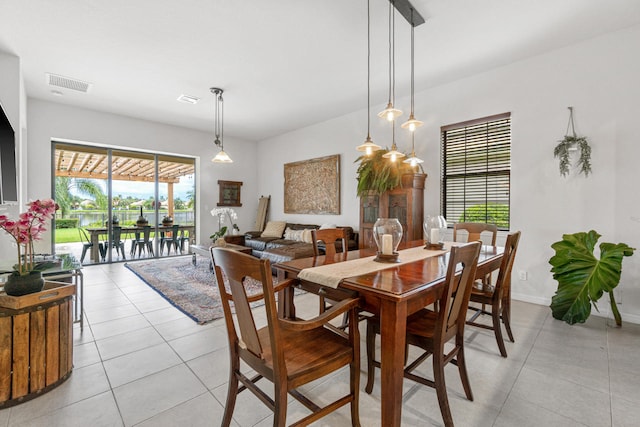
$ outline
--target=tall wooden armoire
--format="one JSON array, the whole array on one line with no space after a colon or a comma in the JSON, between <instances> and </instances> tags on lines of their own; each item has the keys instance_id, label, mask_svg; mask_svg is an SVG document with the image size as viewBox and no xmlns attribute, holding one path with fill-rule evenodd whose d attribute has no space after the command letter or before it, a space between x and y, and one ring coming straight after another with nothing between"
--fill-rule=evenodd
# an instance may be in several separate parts
<instances>
[{"instance_id":1,"label":"tall wooden armoire","mask_svg":"<svg viewBox=\"0 0 640 427\"><path fill-rule=\"evenodd\" d=\"M424 193L426 174L416 173L402 175L402 185L382 194L373 194L360 198L360 205L359 243L361 248L376 247L372 231L374 224L378 218L398 218L403 227L403 233L402 242L423 239L424 207Z\"/></svg>"}]
</instances>

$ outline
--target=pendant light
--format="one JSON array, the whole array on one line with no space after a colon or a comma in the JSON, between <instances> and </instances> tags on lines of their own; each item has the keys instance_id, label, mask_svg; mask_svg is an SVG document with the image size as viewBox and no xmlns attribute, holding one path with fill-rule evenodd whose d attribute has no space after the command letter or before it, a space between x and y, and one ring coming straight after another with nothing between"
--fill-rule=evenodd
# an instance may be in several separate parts
<instances>
[{"instance_id":1,"label":"pendant light","mask_svg":"<svg viewBox=\"0 0 640 427\"><path fill-rule=\"evenodd\" d=\"M415 151L414 134L412 131L411 135L412 147L412 151L410 157L406 159L402 162L407 163L408 163L413 167L417 166L419 164L425 162L416 156Z\"/></svg>"},{"instance_id":2,"label":"pendant light","mask_svg":"<svg viewBox=\"0 0 640 427\"><path fill-rule=\"evenodd\" d=\"M417 127L423 126L423 122L415 119L414 114L414 29L415 27L413 23L413 7L411 10L411 77L411 109L409 119L400 126L404 129L407 129L413 133Z\"/></svg>"},{"instance_id":3,"label":"pendant light","mask_svg":"<svg viewBox=\"0 0 640 427\"><path fill-rule=\"evenodd\" d=\"M393 12L393 1L389 1L389 6L389 100L386 108L377 115L381 118L385 118L389 121L393 121L402 114L402 111L397 109L394 107L395 95L395 30L395 15Z\"/></svg>"},{"instance_id":4,"label":"pendant light","mask_svg":"<svg viewBox=\"0 0 640 427\"><path fill-rule=\"evenodd\" d=\"M365 142L356 148L359 151L363 151L367 156L371 155L373 151L381 150L381 147L373 142L370 135L370 55L371 51L370 46L370 0L368 0L367 3L367 136Z\"/></svg>"},{"instance_id":5,"label":"pendant light","mask_svg":"<svg viewBox=\"0 0 640 427\"><path fill-rule=\"evenodd\" d=\"M398 159L402 158L406 156L404 153L400 152L397 150L397 146L395 140L395 121L393 121L392 132L392 143L391 150L381 156L384 158L388 158L391 162L395 162Z\"/></svg>"},{"instance_id":6,"label":"pendant light","mask_svg":"<svg viewBox=\"0 0 640 427\"><path fill-rule=\"evenodd\" d=\"M216 97L215 102L215 114L214 129L215 137L214 144L220 147L220 150L212 160L215 163L232 163L233 161L224 150L223 138L224 101L222 96L223 90L219 88L212 87L210 90Z\"/></svg>"}]
</instances>

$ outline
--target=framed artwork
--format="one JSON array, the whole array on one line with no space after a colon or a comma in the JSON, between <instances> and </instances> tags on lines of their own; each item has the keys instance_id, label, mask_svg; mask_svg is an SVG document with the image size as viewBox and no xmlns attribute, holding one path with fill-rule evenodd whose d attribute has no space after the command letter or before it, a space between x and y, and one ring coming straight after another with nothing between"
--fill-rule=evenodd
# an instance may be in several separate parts
<instances>
[{"instance_id":1,"label":"framed artwork","mask_svg":"<svg viewBox=\"0 0 640 427\"><path fill-rule=\"evenodd\" d=\"M218 180L219 190L219 201L216 206L235 206L239 207L242 206L241 201L241 187L244 182L234 181L230 181Z\"/></svg>"},{"instance_id":2,"label":"framed artwork","mask_svg":"<svg viewBox=\"0 0 640 427\"><path fill-rule=\"evenodd\" d=\"M340 155L331 155L297 162L284 164L284 213L310 214L340 214Z\"/></svg>"}]
</instances>

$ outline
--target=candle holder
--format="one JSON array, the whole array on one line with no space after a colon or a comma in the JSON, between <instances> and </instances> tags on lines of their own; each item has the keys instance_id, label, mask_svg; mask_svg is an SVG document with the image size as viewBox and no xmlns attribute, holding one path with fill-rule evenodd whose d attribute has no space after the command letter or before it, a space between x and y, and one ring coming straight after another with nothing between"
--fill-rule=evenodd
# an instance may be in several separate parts
<instances>
[{"instance_id":1,"label":"candle holder","mask_svg":"<svg viewBox=\"0 0 640 427\"><path fill-rule=\"evenodd\" d=\"M403 231L402 226L397 218L378 218L373 227L373 236L378 249L377 255L374 261L378 262L393 263L399 262L397 248L402 239Z\"/></svg>"},{"instance_id":2,"label":"candle holder","mask_svg":"<svg viewBox=\"0 0 640 427\"><path fill-rule=\"evenodd\" d=\"M438 250L442 250L444 247L444 235L447 229L447 221L443 216L437 215L439 216L428 216L426 221L424 222L423 226L425 242L425 249Z\"/></svg>"}]
</instances>

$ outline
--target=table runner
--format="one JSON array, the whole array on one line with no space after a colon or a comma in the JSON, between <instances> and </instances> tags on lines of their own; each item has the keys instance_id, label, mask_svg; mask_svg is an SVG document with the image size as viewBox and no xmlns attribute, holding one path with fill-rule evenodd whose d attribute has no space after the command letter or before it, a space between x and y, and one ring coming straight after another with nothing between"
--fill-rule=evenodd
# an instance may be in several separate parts
<instances>
[{"instance_id":1,"label":"table runner","mask_svg":"<svg viewBox=\"0 0 640 427\"><path fill-rule=\"evenodd\" d=\"M374 256L308 268L301 270L298 276L299 279L331 287L335 289L344 278L366 274L390 268L396 267L400 265L413 262L431 257L440 255L446 252L450 249L450 244L445 244L445 250L428 250L423 247L419 247L411 248L399 251L399 263L383 263L374 261Z\"/></svg>"}]
</instances>

